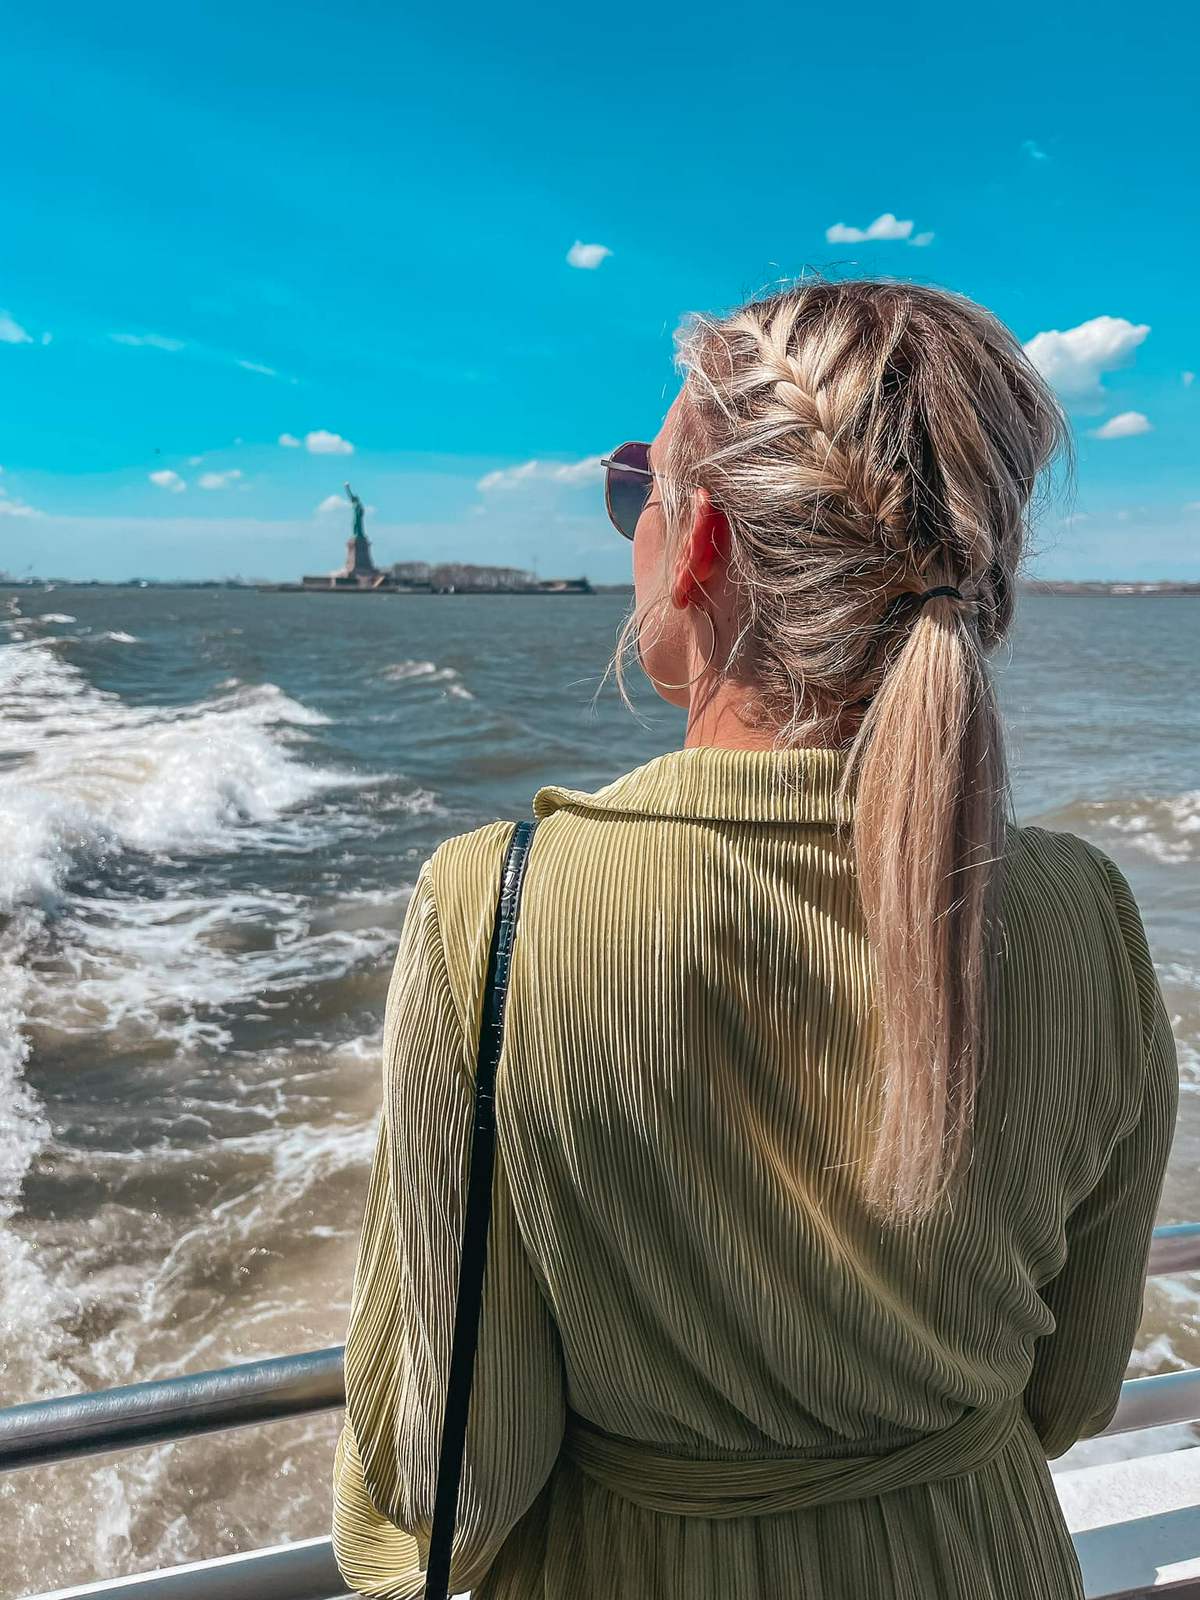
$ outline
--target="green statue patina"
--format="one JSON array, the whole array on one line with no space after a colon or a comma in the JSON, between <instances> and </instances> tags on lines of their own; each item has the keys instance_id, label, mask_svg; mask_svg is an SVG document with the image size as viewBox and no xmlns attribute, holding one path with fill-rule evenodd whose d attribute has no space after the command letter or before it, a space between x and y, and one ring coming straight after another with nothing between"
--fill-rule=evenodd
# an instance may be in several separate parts
<instances>
[{"instance_id":1,"label":"green statue patina","mask_svg":"<svg viewBox=\"0 0 1200 1600\"><path fill-rule=\"evenodd\" d=\"M362 503L352 490L350 485L347 481L344 485L347 494L354 508L354 527L353 536L356 540L360 538L365 538L364 527L364 509Z\"/></svg>"}]
</instances>

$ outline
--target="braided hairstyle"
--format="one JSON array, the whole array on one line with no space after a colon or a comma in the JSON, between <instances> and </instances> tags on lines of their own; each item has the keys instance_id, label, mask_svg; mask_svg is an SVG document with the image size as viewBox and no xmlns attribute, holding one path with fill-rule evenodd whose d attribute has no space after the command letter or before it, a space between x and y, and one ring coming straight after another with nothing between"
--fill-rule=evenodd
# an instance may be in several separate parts
<instances>
[{"instance_id":1,"label":"braided hairstyle","mask_svg":"<svg viewBox=\"0 0 1200 1600\"><path fill-rule=\"evenodd\" d=\"M989 1007L999 943L998 899L1011 803L1002 725L985 657L1010 630L1031 498L1040 473L1070 438L1061 409L1009 330L981 306L948 291L890 281L811 279L717 319L695 316L677 335L685 391L657 478L667 527L664 578L690 522L693 490L705 486L731 526L729 575L738 603L736 636L710 687L730 678L746 689L746 721L775 731L776 745L843 745L851 728L841 792L850 812L853 858L873 960L875 1043L882 1068L881 1118L862 1182L863 1199L883 1216L915 1220L933 1211L970 1140L978 1079L989 1041ZM935 585L956 585L963 597L916 598ZM644 620L636 611L623 630L617 660Z\"/></svg>"}]
</instances>

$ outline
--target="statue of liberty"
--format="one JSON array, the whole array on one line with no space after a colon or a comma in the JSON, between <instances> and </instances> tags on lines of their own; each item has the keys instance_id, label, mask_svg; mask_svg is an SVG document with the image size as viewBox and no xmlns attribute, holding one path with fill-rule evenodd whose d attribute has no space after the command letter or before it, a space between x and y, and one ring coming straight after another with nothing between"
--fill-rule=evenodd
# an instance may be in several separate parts
<instances>
[{"instance_id":1,"label":"statue of liberty","mask_svg":"<svg viewBox=\"0 0 1200 1600\"><path fill-rule=\"evenodd\" d=\"M364 530L364 506L347 481L344 486L354 509L354 523L353 532L347 542L347 559L341 575L346 578L378 577L378 572L373 563L369 542Z\"/></svg>"},{"instance_id":2,"label":"statue of liberty","mask_svg":"<svg viewBox=\"0 0 1200 1600\"><path fill-rule=\"evenodd\" d=\"M364 509L361 501L354 493L347 481L344 485L347 494L354 508L354 525L353 536L356 540L365 537L364 528Z\"/></svg>"}]
</instances>

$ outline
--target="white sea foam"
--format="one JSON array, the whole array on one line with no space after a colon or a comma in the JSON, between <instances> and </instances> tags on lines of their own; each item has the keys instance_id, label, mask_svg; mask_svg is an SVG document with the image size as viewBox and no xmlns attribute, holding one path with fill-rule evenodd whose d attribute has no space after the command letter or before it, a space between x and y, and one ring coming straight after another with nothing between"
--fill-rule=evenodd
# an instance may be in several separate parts
<instances>
[{"instance_id":1,"label":"white sea foam","mask_svg":"<svg viewBox=\"0 0 1200 1600\"><path fill-rule=\"evenodd\" d=\"M253 887L216 893L180 866L180 858L247 852L306 851L357 826L358 814L323 801L316 816L304 804L340 787L360 787L366 780L304 761L303 747L326 718L270 685L249 686L230 679L213 695L189 705L137 707L96 686L62 654L63 639L44 638L0 648L0 714L8 763L0 772L0 812L5 824L5 849L0 855L0 1336L0 1348L21 1351L21 1388L33 1395L73 1390L81 1308L135 1297L143 1285L106 1279L123 1271L120 1247L101 1251L104 1218L92 1219L93 1261L82 1238L68 1260L58 1260L23 1230L19 1209L23 1181L52 1138L49 1124L24 1075L31 1026L41 1041L104 1038L106 1048L166 1044L184 1052L229 1045L228 1012L337 978L377 959L396 936L375 907L320 915L301 896ZM92 1368L107 1381L118 1382L135 1346L126 1329L89 1350ZM134 854L146 858L136 895L93 872ZM415 810L435 801L419 790L411 797Z\"/></svg>"},{"instance_id":2,"label":"white sea foam","mask_svg":"<svg viewBox=\"0 0 1200 1600\"><path fill-rule=\"evenodd\" d=\"M390 682L416 681L431 684L443 685L443 692L453 697L471 700L476 698L461 680L461 674L454 668L447 666L438 666L435 662L427 660L406 660L384 668L379 675L382 680Z\"/></svg>"},{"instance_id":3,"label":"white sea foam","mask_svg":"<svg viewBox=\"0 0 1200 1600\"><path fill-rule=\"evenodd\" d=\"M271 848L269 825L322 790L362 782L349 774L317 768L298 760L290 747L303 740L303 730L328 720L271 685L238 686L199 703L181 707L134 707L90 684L76 668L39 643L0 651L0 715L9 725L8 742L23 758L0 776L0 811L7 824L6 850L0 857L0 909L56 898L75 864L129 850L169 854L237 848L239 826L256 849Z\"/></svg>"},{"instance_id":4,"label":"white sea foam","mask_svg":"<svg viewBox=\"0 0 1200 1600\"><path fill-rule=\"evenodd\" d=\"M1175 795L1146 795L1087 803L1079 808L1086 827L1107 833L1163 863L1174 864L1200 860L1200 790L1191 790Z\"/></svg>"},{"instance_id":5,"label":"white sea foam","mask_svg":"<svg viewBox=\"0 0 1200 1600\"><path fill-rule=\"evenodd\" d=\"M77 899L56 924L61 944L52 991L36 1009L46 1035L87 1037L103 1032L113 1045L168 1040L185 1049L227 1047L233 1040L225 1018L231 1008L271 1000L314 984L331 983L383 955L395 940L395 930L378 926L314 928L310 906L294 895L246 890L217 898L196 893L149 899ZM264 946L245 948L245 931L270 930Z\"/></svg>"},{"instance_id":6,"label":"white sea foam","mask_svg":"<svg viewBox=\"0 0 1200 1600\"><path fill-rule=\"evenodd\" d=\"M28 1352L41 1370L41 1381L46 1387L72 1387L66 1369L58 1362L63 1349L59 1329L78 1309L78 1299L71 1289L48 1274L34 1245L13 1226L26 1173L50 1141L50 1128L39 1101L22 1076L30 1048L24 1029L34 983L26 965L27 950L40 931L40 917L24 908L9 918L0 940L0 1130L0 1285L0 1349Z\"/></svg>"}]
</instances>

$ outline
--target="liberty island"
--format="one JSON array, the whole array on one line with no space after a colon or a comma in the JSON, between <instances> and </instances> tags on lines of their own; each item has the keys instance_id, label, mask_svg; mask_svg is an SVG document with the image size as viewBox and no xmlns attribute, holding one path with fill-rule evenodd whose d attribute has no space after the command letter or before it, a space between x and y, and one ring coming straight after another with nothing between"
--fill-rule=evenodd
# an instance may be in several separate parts
<instances>
[{"instance_id":1,"label":"liberty island","mask_svg":"<svg viewBox=\"0 0 1200 1600\"><path fill-rule=\"evenodd\" d=\"M396 563L384 570L375 566L364 524L364 506L347 481L344 487L353 510L353 527L346 544L346 557L342 566L329 574L304 575L300 583L263 586L273 592L408 593L594 593L593 587L586 578L538 580L534 575L515 568L482 566L459 563L432 564L424 562Z\"/></svg>"}]
</instances>

